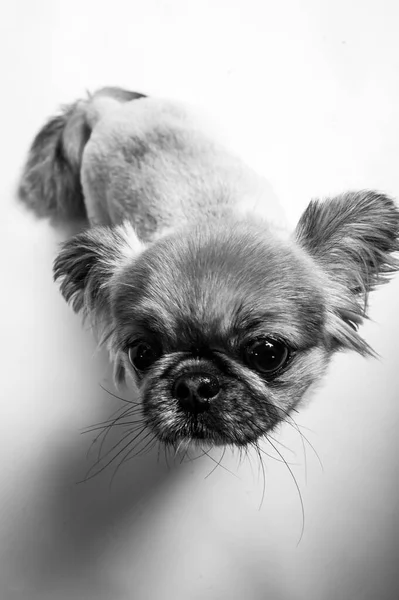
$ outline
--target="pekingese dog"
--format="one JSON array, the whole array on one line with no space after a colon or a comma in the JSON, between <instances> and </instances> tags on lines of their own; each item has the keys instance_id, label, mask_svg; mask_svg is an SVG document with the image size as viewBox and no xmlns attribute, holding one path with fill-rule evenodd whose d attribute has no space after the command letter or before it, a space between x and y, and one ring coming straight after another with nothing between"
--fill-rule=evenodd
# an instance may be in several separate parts
<instances>
[{"instance_id":1,"label":"pekingese dog","mask_svg":"<svg viewBox=\"0 0 399 600\"><path fill-rule=\"evenodd\" d=\"M141 400L145 422L160 440L170 445L186 440L244 447L252 443L285 419L323 375L334 352L351 349L365 356L373 352L357 331L366 316L368 294L399 268L395 253L399 248L399 211L392 199L375 191L350 192L324 201L312 200L292 233L285 228L282 210L263 180L207 133L207 127L183 105L114 88L104 88L82 101L66 107L60 115L50 119L35 138L20 183L20 198L38 214L68 218L85 214L91 227L67 241L54 262L54 276L67 303L95 324L112 357L116 384L130 383Z\"/></svg>"}]
</instances>

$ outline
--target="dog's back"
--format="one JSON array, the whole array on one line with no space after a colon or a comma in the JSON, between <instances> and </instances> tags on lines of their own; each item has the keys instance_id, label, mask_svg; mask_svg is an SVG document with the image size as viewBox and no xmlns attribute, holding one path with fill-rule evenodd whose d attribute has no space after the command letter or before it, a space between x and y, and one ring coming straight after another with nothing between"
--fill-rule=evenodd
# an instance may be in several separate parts
<instances>
[{"instance_id":1,"label":"dog's back","mask_svg":"<svg viewBox=\"0 0 399 600\"><path fill-rule=\"evenodd\" d=\"M153 239L162 230L213 215L231 211L232 205L239 211L252 210L257 203L265 208L269 219L281 220L281 211L267 183L207 133L204 124L192 113L177 102L152 98L114 88L104 88L85 101L78 102L67 108L61 116L53 118L39 133L34 141L22 181L20 196L40 214L73 216L85 211L91 224L116 224L125 219L131 219L142 239Z\"/></svg>"}]
</instances>

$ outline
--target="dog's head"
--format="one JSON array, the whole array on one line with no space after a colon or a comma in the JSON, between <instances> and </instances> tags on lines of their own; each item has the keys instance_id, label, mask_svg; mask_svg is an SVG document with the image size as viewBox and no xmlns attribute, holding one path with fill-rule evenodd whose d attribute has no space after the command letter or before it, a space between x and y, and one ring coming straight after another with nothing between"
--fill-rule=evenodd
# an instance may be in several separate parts
<instances>
[{"instance_id":1,"label":"dog's head","mask_svg":"<svg viewBox=\"0 0 399 600\"><path fill-rule=\"evenodd\" d=\"M398 250L399 212L393 201L383 195L371 192L347 193L325 202L312 201L303 215L291 239L282 241L264 224L249 219L200 223L193 227L171 233L150 244L142 244L131 225L92 228L67 242L55 262L55 275L65 299L97 325L114 361L116 382L134 386L141 398L146 422L160 440L170 444L185 439L244 446L253 442L285 418L323 374L333 353L340 350L350 349L366 355L373 352L356 331L366 316L368 294L377 285L384 282L399 267L392 253Z\"/></svg>"}]
</instances>

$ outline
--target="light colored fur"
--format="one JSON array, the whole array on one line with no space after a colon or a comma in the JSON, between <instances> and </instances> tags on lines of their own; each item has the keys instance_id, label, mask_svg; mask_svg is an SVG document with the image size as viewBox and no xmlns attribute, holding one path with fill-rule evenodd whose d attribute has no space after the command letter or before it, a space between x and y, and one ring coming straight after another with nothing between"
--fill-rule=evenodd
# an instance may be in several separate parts
<instances>
[{"instance_id":1,"label":"light colored fur","mask_svg":"<svg viewBox=\"0 0 399 600\"><path fill-rule=\"evenodd\" d=\"M81 170L82 185L89 219L92 224L117 224L127 218L132 220L139 235L146 240L153 240L163 232L218 215L261 211L267 206L267 220L282 225L284 221L283 211L264 180L244 163L203 131L202 121L179 103L147 97L126 104L110 99L100 98L87 107L89 121L93 129L83 155Z\"/></svg>"}]
</instances>

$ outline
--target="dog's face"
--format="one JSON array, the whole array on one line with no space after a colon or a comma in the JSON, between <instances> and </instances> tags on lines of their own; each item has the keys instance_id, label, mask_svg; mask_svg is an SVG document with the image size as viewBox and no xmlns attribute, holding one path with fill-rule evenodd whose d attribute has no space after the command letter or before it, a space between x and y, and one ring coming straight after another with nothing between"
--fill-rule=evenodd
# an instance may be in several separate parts
<instances>
[{"instance_id":1,"label":"dog's face","mask_svg":"<svg viewBox=\"0 0 399 600\"><path fill-rule=\"evenodd\" d=\"M141 392L144 413L150 426L160 439L169 442L184 438L209 440L216 444L246 444L255 440L284 417L324 369L328 352L324 338L325 300L317 275L312 271L310 261L287 245L280 242L265 228L236 223L230 226L211 225L205 230L198 228L160 240L123 268L114 280L111 301L115 332L113 343L121 359L123 370L136 381Z\"/></svg>"},{"instance_id":2,"label":"dog's face","mask_svg":"<svg viewBox=\"0 0 399 600\"><path fill-rule=\"evenodd\" d=\"M320 380L333 353L342 349L353 349L365 355L371 351L356 331L364 316L368 291L398 267L391 255L397 248L399 221L398 211L390 199L370 193L340 197L322 204L312 203L303 216L292 239L286 241L277 239L267 225L249 221L211 222L169 234L150 245L142 246L130 225L113 228L94 228L67 242L55 263L55 277L61 280L61 291L74 308L93 318L102 330L115 364L115 379L138 390L147 424L161 441L174 444L183 439L244 446L255 441L287 417L312 385Z\"/></svg>"}]
</instances>

